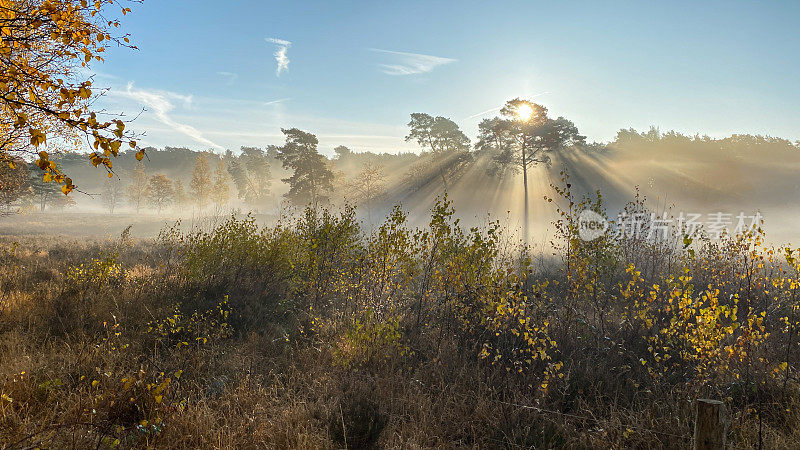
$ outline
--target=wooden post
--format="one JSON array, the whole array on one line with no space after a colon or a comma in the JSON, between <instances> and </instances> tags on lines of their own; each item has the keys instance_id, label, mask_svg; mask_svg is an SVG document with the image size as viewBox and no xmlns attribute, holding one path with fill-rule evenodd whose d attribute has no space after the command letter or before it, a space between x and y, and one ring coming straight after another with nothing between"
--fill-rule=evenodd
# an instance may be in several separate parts
<instances>
[{"instance_id":1,"label":"wooden post","mask_svg":"<svg viewBox=\"0 0 800 450\"><path fill-rule=\"evenodd\" d=\"M698 399L696 403L696 413L694 443L694 450L722 450L726 449L726 435L727 421L724 402L720 401L708 399Z\"/></svg>"}]
</instances>

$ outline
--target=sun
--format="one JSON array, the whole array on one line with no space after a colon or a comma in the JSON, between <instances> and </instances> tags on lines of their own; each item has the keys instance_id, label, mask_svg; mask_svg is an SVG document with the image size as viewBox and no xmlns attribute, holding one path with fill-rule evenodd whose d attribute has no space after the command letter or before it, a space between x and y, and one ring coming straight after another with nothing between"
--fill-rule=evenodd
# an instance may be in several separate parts
<instances>
[{"instance_id":1,"label":"sun","mask_svg":"<svg viewBox=\"0 0 800 450\"><path fill-rule=\"evenodd\" d=\"M523 121L527 121L533 115L533 110L531 106L527 104L523 103L523 104L519 105L516 110L516 114L519 120Z\"/></svg>"}]
</instances>

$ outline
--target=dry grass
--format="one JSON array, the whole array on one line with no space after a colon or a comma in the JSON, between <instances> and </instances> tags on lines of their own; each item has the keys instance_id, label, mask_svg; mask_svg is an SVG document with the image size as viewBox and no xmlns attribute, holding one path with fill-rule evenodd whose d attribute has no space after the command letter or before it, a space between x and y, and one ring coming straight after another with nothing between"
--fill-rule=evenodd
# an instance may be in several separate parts
<instances>
[{"instance_id":1,"label":"dry grass","mask_svg":"<svg viewBox=\"0 0 800 450\"><path fill-rule=\"evenodd\" d=\"M570 312L568 281L555 266L525 278L514 278L526 270L519 257L491 253L491 234L476 238L448 226L446 213L423 234L362 236L346 217L309 217L263 230L235 220L206 235L184 235L167 229L160 240L117 240L70 242L45 238L0 239L0 433L1 448L411 448L450 447L593 448L687 448L692 431L693 400L702 394L726 398L733 419L730 437L739 446L790 447L800 442L800 397L794 375L769 378L752 365L735 367L735 373L751 377L742 383L721 369L702 381L668 370L656 376L651 373L646 340L629 330L615 285L627 279L623 269L605 281L606 316L598 314L597 303L586 302ZM531 345L546 358L532 357L519 348L525 345L511 334L520 318L546 329L545 339ZM514 294L539 301L539 306L494 317L497 297ZM786 336L771 324L772 338L752 353L780 364ZM479 356L489 342L498 356ZM688 374L697 366L688 362L679 368ZM789 347L789 361L797 357L796 344ZM541 282L554 281L546 297ZM510 309L515 297L502 297Z\"/></svg>"}]
</instances>

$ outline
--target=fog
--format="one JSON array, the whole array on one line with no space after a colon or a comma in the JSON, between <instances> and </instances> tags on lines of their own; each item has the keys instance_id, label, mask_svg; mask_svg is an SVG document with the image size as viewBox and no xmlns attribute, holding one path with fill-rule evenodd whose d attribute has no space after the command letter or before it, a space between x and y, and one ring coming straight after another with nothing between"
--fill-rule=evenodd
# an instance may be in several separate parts
<instances>
[{"instance_id":1,"label":"fog","mask_svg":"<svg viewBox=\"0 0 800 450\"><path fill-rule=\"evenodd\" d=\"M601 191L606 216L611 220L638 195L657 215L701 214L704 221L710 214L723 213L729 221L728 231L734 230L737 215L762 216L769 240L776 242L796 241L797 196L800 191L796 176L800 163L797 144L778 138L738 135L722 139L659 132L656 128L644 133L621 129L613 142L569 146L552 152L548 162L530 165L528 172L530 245L545 251L553 234L552 222L557 219L556 205L565 206L552 187L562 186L561 173L566 173L575 198ZM82 153L65 154L58 159L63 170L77 180L78 189L65 204L60 195L44 195L33 185L5 211L0 223L0 234L41 234L104 237L117 235L130 225L134 236L151 237L180 219L185 227L216 225L227 216L252 214L262 224L274 224L280 217L295 214L311 202L289 198L291 170L277 158L282 147L271 145L224 152L196 151L183 148L147 149L147 159L137 163L134 152L120 154L109 179L107 172L93 167ZM319 156L332 174L332 184L316 207L337 211L346 205L355 206L364 231L369 232L396 204L408 213L411 226L424 226L434 203L446 194L464 227L485 225L489 220L499 220L508 236L522 240L524 192L521 170L499 169L492 154L471 149L437 155L429 151L395 154L356 153L340 146L331 158ZM200 206L191 187L199 159L206 160L211 191L228 190L221 198ZM259 175L265 184L255 199L246 192L256 173L242 172L248 180L236 180L238 167L252 163L253 154L260 158ZM172 189L157 210L149 186L155 175L164 175ZM130 191L138 177L146 185L137 208ZM185 198L176 198L175 183L181 183ZM41 175L31 170L32 179Z\"/></svg>"}]
</instances>

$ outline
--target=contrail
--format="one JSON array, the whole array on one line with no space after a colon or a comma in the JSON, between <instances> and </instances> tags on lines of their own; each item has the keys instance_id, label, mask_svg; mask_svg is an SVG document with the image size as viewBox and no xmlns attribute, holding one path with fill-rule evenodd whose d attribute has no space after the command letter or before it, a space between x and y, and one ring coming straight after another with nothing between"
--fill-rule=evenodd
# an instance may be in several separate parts
<instances>
[{"instance_id":1,"label":"contrail","mask_svg":"<svg viewBox=\"0 0 800 450\"><path fill-rule=\"evenodd\" d=\"M481 116L488 113L500 110L502 107L503 106L499 107L498 107L487 110L470 116L465 118L464 120L466 120L471 119L476 117Z\"/></svg>"},{"instance_id":2,"label":"contrail","mask_svg":"<svg viewBox=\"0 0 800 450\"><path fill-rule=\"evenodd\" d=\"M481 116L491 112L497 111L503 108L502 107L502 106L494 108L469 116L463 120L467 120ZM545 92L544 92L528 96L522 96L522 98L525 98L532 99L539 96L551 93L547 91Z\"/></svg>"}]
</instances>

